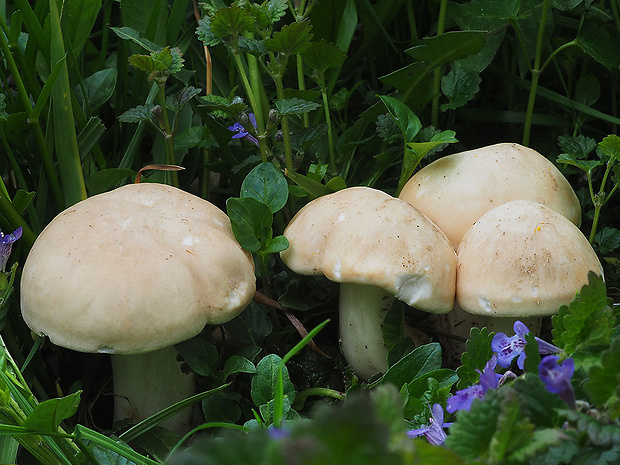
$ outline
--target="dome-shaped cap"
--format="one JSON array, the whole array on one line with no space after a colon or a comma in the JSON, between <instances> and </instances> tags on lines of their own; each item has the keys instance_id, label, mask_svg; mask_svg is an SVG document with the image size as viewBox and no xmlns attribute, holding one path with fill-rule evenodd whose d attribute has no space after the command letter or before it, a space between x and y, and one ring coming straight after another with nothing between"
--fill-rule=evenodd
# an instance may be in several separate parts
<instances>
[{"instance_id":1,"label":"dome-shaped cap","mask_svg":"<svg viewBox=\"0 0 620 465\"><path fill-rule=\"evenodd\" d=\"M361 284L376 286L390 293L407 304L426 311L440 313L449 311L453 307L454 295L456 256L444 234L429 220L412 206L381 191L365 187L351 187L316 199L304 206L293 218L284 232L291 246L281 253L282 260L294 271L303 275L324 275L334 282Z\"/></svg>"},{"instance_id":2,"label":"dome-shaped cap","mask_svg":"<svg viewBox=\"0 0 620 465\"><path fill-rule=\"evenodd\" d=\"M545 316L556 313L559 307L569 303L582 286L588 283L588 272L592 271L602 276L603 271L597 256L588 241L578 228L564 216L541 204L529 201L513 201L495 208L481 217L464 236L457 253L457 304L469 313L491 316L522 317Z\"/></svg>"},{"instance_id":3,"label":"dome-shaped cap","mask_svg":"<svg viewBox=\"0 0 620 465\"><path fill-rule=\"evenodd\" d=\"M54 344L84 352L129 353L144 352L170 346L195 336L208 324L218 324L228 321L240 313L251 300L255 291L255 279L252 259L235 240L228 217L218 208L206 201L176 188L159 184L142 183L129 185L87 199L67 209L54 218L39 236L27 257L21 280L21 304L24 320L35 333L48 336Z\"/></svg>"},{"instance_id":4,"label":"dome-shaped cap","mask_svg":"<svg viewBox=\"0 0 620 465\"><path fill-rule=\"evenodd\" d=\"M579 227L581 223L581 211L579 202L571 186L555 165L535 150L513 143L502 143L446 156L431 163L416 173L404 186L399 197L413 205L434 222L448 237L456 250L462 237L475 221L488 211L504 203L516 200L530 200L546 205L566 217Z\"/></svg>"}]
</instances>

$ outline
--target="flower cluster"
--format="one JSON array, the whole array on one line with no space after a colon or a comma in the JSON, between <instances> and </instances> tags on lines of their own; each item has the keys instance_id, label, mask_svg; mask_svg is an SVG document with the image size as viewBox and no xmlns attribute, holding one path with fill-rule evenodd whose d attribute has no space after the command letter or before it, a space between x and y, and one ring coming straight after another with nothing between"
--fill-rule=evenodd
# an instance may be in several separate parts
<instances>
[{"instance_id":1,"label":"flower cluster","mask_svg":"<svg viewBox=\"0 0 620 465\"><path fill-rule=\"evenodd\" d=\"M432 414L428 425L421 428L407 431L407 436L413 438L421 436L425 436L429 443L436 445L442 445L447 436L444 429L452 425L452 423L443 423L444 415L442 406L438 403L435 403L432 408Z\"/></svg>"},{"instance_id":2,"label":"flower cluster","mask_svg":"<svg viewBox=\"0 0 620 465\"><path fill-rule=\"evenodd\" d=\"M257 146L259 146L259 142L257 138L248 131L240 122L237 122L233 125L228 127L229 131L237 132L230 138L235 139L243 138ZM249 120L253 126L255 131L257 127L257 123L255 115L253 113L249 113Z\"/></svg>"},{"instance_id":3,"label":"flower cluster","mask_svg":"<svg viewBox=\"0 0 620 465\"><path fill-rule=\"evenodd\" d=\"M22 228L18 227L13 233L5 235L0 230L0 271L5 273L6 264L8 260L11 253L13 243L19 239L22 235Z\"/></svg>"}]
</instances>

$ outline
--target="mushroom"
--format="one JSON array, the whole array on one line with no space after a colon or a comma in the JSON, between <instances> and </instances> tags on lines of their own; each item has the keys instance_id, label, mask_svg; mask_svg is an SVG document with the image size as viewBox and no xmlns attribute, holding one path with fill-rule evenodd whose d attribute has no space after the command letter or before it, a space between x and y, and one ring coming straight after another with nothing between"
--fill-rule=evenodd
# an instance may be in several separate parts
<instances>
[{"instance_id":1,"label":"mushroom","mask_svg":"<svg viewBox=\"0 0 620 465\"><path fill-rule=\"evenodd\" d=\"M521 320L536 334L540 326L541 317L555 314L561 305L568 305L582 286L588 283L588 272L592 271L602 276L603 269L597 255L579 228L565 217L545 206L535 202L521 200L506 203L486 213L468 230L459 246L457 256L456 309L448 315L453 333L467 339L472 323L480 327L486 326L492 331L510 333L516 319ZM465 346L460 345L456 352L459 356ZM470 324L461 324L465 319Z\"/></svg>"},{"instance_id":2,"label":"mushroom","mask_svg":"<svg viewBox=\"0 0 620 465\"><path fill-rule=\"evenodd\" d=\"M255 290L254 268L251 256L241 248L235 239L228 218L220 209L206 201L176 188L159 184L144 183L129 185L86 199L63 211L50 222L37 239L26 260L21 279L21 309L24 320L36 334L48 337L56 345L82 352L111 354L115 394L115 420L126 418L139 421L192 394L194 387L192 376L182 373L174 345L195 336L208 324L219 324L229 321L242 311L251 300ZM178 431L187 430L188 412L184 418L171 418L167 426Z\"/></svg>"},{"instance_id":3,"label":"mushroom","mask_svg":"<svg viewBox=\"0 0 620 465\"><path fill-rule=\"evenodd\" d=\"M387 369L387 350L383 340L382 324L394 297L417 309L434 313L445 313L452 309L454 298L456 256L447 238L433 223L412 206L381 191L365 187L351 187L318 198L305 205L291 220L284 233L289 242L289 248L281 252L281 258L293 271L302 275L325 275L328 279L340 283L339 310L339 323L342 352L356 374L364 380Z\"/></svg>"},{"instance_id":4,"label":"mushroom","mask_svg":"<svg viewBox=\"0 0 620 465\"><path fill-rule=\"evenodd\" d=\"M581 211L579 201L567 180L552 162L536 151L514 143L502 143L443 157L431 163L416 173L404 186L399 197L413 205L434 222L448 237L456 250L464 234L484 213L504 203L515 200L530 200L546 205L566 217L578 227L581 223Z\"/></svg>"}]
</instances>

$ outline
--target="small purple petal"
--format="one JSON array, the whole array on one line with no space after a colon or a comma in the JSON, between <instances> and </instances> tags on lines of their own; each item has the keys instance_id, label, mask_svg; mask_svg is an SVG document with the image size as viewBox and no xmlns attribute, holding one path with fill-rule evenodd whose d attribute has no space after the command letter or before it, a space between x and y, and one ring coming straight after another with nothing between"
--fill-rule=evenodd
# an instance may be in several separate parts
<instances>
[{"instance_id":1,"label":"small purple petal","mask_svg":"<svg viewBox=\"0 0 620 465\"><path fill-rule=\"evenodd\" d=\"M520 336L520 338L524 339L526 334L530 332L529 328L522 322L518 320L513 324L513 329L516 335Z\"/></svg>"},{"instance_id":2,"label":"small purple petal","mask_svg":"<svg viewBox=\"0 0 620 465\"><path fill-rule=\"evenodd\" d=\"M432 406L432 414L429 422L429 426L417 429L411 430L406 433L409 437L414 438L423 435L426 437L430 444L437 445L442 445L447 436L444 430L445 427L449 427L453 423L443 423L444 414L442 406L437 403Z\"/></svg>"},{"instance_id":3,"label":"small purple petal","mask_svg":"<svg viewBox=\"0 0 620 465\"><path fill-rule=\"evenodd\" d=\"M571 379L574 373L574 362L572 358L565 359L560 365L560 356L551 355L543 358L539 365L539 376L548 391L556 394L568 404L571 408L575 408L575 400L574 391L571 383Z\"/></svg>"},{"instance_id":4,"label":"small purple petal","mask_svg":"<svg viewBox=\"0 0 620 465\"><path fill-rule=\"evenodd\" d=\"M257 126L257 123L256 118L254 113L249 113L249 119L251 123L254 127L256 130Z\"/></svg>"},{"instance_id":5,"label":"small purple petal","mask_svg":"<svg viewBox=\"0 0 620 465\"><path fill-rule=\"evenodd\" d=\"M492 349L497 355L498 364L504 368L508 368L512 362L513 359L522 353L526 343L525 340L518 335L511 337L506 336L505 334L500 332L495 335L491 345Z\"/></svg>"},{"instance_id":6,"label":"small purple petal","mask_svg":"<svg viewBox=\"0 0 620 465\"><path fill-rule=\"evenodd\" d=\"M22 227L18 227L13 233L5 235L0 231L0 271L4 272L7 263L12 249L12 244L19 239L22 235Z\"/></svg>"},{"instance_id":7,"label":"small purple petal","mask_svg":"<svg viewBox=\"0 0 620 465\"><path fill-rule=\"evenodd\" d=\"M420 437L418 436L425 435L430 429L430 427L426 427L422 428L409 430L406 433L408 437L413 438Z\"/></svg>"},{"instance_id":8,"label":"small purple petal","mask_svg":"<svg viewBox=\"0 0 620 465\"><path fill-rule=\"evenodd\" d=\"M455 395L451 396L447 401L447 405L446 410L451 413L462 410L469 411L474 400L479 399L483 399L485 391L482 385L477 384L468 387L462 390L457 391Z\"/></svg>"}]
</instances>

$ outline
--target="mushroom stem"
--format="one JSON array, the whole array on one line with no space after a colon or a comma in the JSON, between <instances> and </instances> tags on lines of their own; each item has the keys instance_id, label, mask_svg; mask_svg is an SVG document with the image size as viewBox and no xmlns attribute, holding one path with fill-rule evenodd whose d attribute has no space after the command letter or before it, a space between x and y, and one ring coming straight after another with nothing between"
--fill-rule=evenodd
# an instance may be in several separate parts
<instances>
[{"instance_id":1,"label":"mushroom stem","mask_svg":"<svg viewBox=\"0 0 620 465\"><path fill-rule=\"evenodd\" d=\"M136 423L162 410L179 401L191 396L195 393L195 383L192 375L184 374L181 370L181 364L177 359L177 352L173 345L159 350L144 353L132 354L113 354L111 358L113 374L115 399L114 404L114 422L127 418ZM191 430L191 409L189 408L162 422L162 426L181 434Z\"/></svg>"},{"instance_id":2,"label":"mushroom stem","mask_svg":"<svg viewBox=\"0 0 620 465\"><path fill-rule=\"evenodd\" d=\"M387 368L387 348L383 339L383 323L388 310L395 299L391 294L375 286L349 283L340 283L339 312L341 348L345 358L359 378L366 380L376 373L384 372Z\"/></svg>"}]
</instances>

